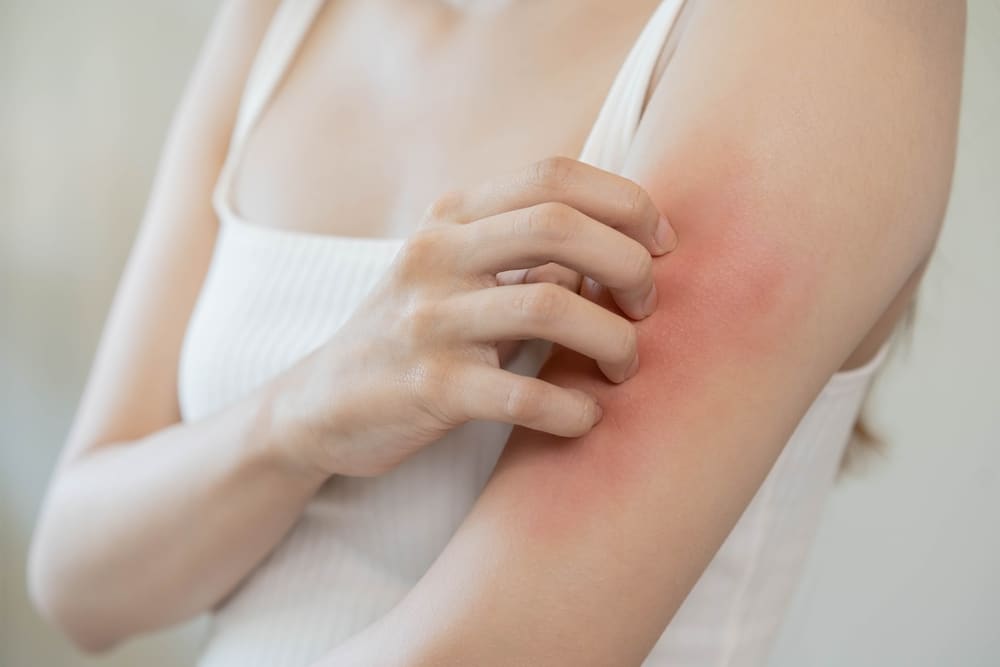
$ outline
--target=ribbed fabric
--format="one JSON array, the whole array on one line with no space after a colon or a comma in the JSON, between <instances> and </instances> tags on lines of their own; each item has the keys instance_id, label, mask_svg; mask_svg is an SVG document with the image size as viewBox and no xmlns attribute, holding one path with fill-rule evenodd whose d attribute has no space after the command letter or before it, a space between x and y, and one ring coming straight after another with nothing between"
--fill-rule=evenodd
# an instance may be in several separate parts
<instances>
[{"instance_id":1,"label":"ribbed fabric","mask_svg":"<svg viewBox=\"0 0 1000 667\"><path fill-rule=\"evenodd\" d=\"M334 477L317 494L289 534L215 613L200 665L204 667L286 667L306 665L387 612L412 587L439 554L480 493L510 432L509 425L474 421L450 433L387 474L373 479ZM403 239L361 239L284 230L254 225L240 218L230 204L230 182L247 136L321 4L321 0L286 0L276 14L250 75L227 160L213 198L221 223L212 262L184 340L179 371L179 399L184 420L195 420L225 407L324 343L346 321L390 265ZM873 373L885 357L885 346L866 367L833 376L808 411L754 499L645 662L646 667L763 665L797 580L852 425ZM588 139L580 159L612 171L620 171L636 128L653 69L682 2L667 0L654 13L622 66ZM534 340L508 367L518 373L536 375L550 345Z\"/></svg>"}]
</instances>

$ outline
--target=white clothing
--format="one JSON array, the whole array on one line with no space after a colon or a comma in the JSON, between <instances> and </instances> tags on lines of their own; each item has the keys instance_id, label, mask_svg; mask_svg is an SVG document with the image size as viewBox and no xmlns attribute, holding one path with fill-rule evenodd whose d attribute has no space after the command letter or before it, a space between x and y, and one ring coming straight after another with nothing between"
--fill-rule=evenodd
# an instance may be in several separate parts
<instances>
[{"instance_id":1,"label":"white clothing","mask_svg":"<svg viewBox=\"0 0 1000 667\"><path fill-rule=\"evenodd\" d=\"M414 585L444 547L482 490L511 429L508 425L474 421L455 430L378 479L336 477L322 487L288 535L214 614L211 633L200 661L202 667L286 667L306 665L387 612ZM264 227L239 218L230 203L230 182L247 136L323 0L286 0L276 14L248 80L227 160L214 195L220 228L211 265L186 333L179 371L179 396L184 420L195 420L223 408L321 345L344 323L391 263L404 240L351 238ZM885 347L863 368L834 375L811 406L753 500L644 663L645 667L763 665L792 593L870 378L885 356ZM651 17L618 74L581 155L582 160L615 172L621 169L636 128L653 69L680 8L680 0L665 0ZM535 343L510 366L518 373L537 374L546 346Z\"/></svg>"}]
</instances>

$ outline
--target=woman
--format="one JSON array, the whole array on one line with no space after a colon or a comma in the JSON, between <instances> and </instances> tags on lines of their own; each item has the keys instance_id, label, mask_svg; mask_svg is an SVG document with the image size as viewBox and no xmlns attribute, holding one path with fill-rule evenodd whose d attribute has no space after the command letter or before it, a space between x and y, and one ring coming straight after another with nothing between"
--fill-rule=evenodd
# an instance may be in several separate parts
<instances>
[{"instance_id":1,"label":"woman","mask_svg":"<svg viewBox=\"0 0 1000 667\"><path fill-rule=\"evenodd\" d=\"M949 188L961 70L965 6L957 2L820 3L808 1L444 2L391 0L231 2L219 14L171 130L150 203L33 543L31 585L38 606L84 648L95 650L212 608L215 622L201 661L203 665L653 665L762 664L781 620L858 407L934 247Z\"/></svg>"}]
</instances>

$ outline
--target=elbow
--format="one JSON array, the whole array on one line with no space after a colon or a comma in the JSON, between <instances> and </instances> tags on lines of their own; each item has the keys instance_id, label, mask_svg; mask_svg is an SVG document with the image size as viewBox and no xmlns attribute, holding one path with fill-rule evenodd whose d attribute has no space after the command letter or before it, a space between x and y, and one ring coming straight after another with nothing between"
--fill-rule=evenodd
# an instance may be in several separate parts
<instances>
[{"instance_id":1,"label":"elbow","mask_svg":"<svg viewBox=\"0 0 1000 667\"><path fill-rule=\"evenodd\" d=\"M107 616L99 609L100 599L80 591L66 581L65 573L60 573L60 568L51 555L51 550L37 534L30 548L27 573L27 587L30 600L37 613L52 626L59 630L77 649L85 653L94 655L108 652L118 644L123 637L107 620Z\"/></svg>"}]
</instances>

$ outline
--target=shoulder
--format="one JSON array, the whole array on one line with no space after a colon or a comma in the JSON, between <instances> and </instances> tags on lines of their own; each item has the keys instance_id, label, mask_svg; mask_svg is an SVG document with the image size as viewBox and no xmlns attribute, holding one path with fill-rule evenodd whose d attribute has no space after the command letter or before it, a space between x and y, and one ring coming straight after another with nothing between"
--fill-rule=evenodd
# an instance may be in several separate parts
<instances>
[{"instance_id":1,"label":"shoulder","mask_svg":"<svg viewBox=\"0 0 1000 667\"><path fill-rule=\"evenodd\" d=\"M770 239L783 239L798 246L783 249L805 251L833 232L868 238L895 222L906 232L900 248L916 262L925 258L936 238L950 188L961 87L965 18L964 3L898 0L877 3L770 0L700 0L693 9L669 63L651 95L627 167L628 174L643 184L667 213L682 219L716 213L735 224L753 225Z\"/></svg>"},{"instance_id":2,"label":"shoulder","mask_svg":"<svg viewBox=\"0 0 1000 667\"><path fill-rule=\"evenodd\" d=\"M199 65L204 65L207 61L211 61L212 68L219 77L228 75L242 83L259 48L268 30L283 4L282 0L224 0L219 6L211 25L202 48Z\"/></svg>"},{"instance_id":3,"label":"shoulder","mask_svg":"<svg viewBox=\"0 0 1000 667\"><path fill-rule=\"evenodd\" d=\"M182 157L187 154L202 155L209 154L218 160L224 155L234 124L243 90L259 48L282 0L225 0L220 5L210 25L174 116L171 131L165 146L165 155Z\"/></svg>"}]
</instances>

